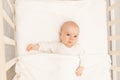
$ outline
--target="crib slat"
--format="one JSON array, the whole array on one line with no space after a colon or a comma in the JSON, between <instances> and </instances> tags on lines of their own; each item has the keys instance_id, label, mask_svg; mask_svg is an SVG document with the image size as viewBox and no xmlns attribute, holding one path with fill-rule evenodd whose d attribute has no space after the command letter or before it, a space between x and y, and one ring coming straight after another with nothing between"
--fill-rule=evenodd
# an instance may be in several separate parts
<instances>
[{"instance_id":1,"label":"crib slat","mask_svg":"<svg viewBox=\"0 0 120 80\"><path fill-rule=\"evenodd\" d=\"M111 66L111 70L115 71L120 72L120 67L115 66Z\"/></svg>"},{"instance_id":2,"label":"crib slat","mask_svg":"<svg viewBox=\"0 0 120 80\"><path fill-rule=\"evenodd\" d=\"M15 40L13 40L5 36L4 37L5 44L15 45L16 44Z\"/></svg>"},{"instance_id":3,"label":"crib slat","mask_svg":"<svg viewBox=\"0 0 120 80\"><path fill-rule=\"evenodd\" d=\"M109 35L108 40L120 40L120 36L116 35L114 36L110 36Z\"/></svg>"},{"instance_id":4,"label":"crib slat","mask_svg":"<svg viewBox=\"0 0 120 80\"><path fill-rule=\"evenodd\" d=\"M8 4L13 15L14 15L14 9L11 3L10 4L10 0L6 0L6 1Z\"/></svg>"},{"instance_id":5,"label":"crib slat","mask_svg":"<svg viewBox=\"0 0 120 80\"><path fill-rule=\"evenodd\" d=\"M5 31L4 33L5 30L4 29L4 20L8 22L7 23L15 30L15 28L14 24L7 14L7 10L6 13L4 9L8 7L3 8L4 6L5 1L4 3L5 0L0 0L0 80L7 80L7 71L5 70L7 70L15 64L16 62L13 61L9 62L8 61L7 65L5 59L6 61L5 51L5 44L8 43L6 44L11 44L15 45L15 41L5 36L4 35ZM6 1L10 7L10 9L12 13L13 17L14 15L14 10L12 9L14 9L11 4L10 1L10 0L9 1L9 2ZM8 13L9 15L9 12Z\"/></svg>"},{"instance_id":6,"label":"crib slat","mask_svg":"<svg viewBox=\"0 0 120 80\"><path fill-rule=\"evenodd\" d=\"M18 77L17 73L12 80L18 80L19 75Z\"/></svg>"},{"instance_id":7,"label":"crib slat","mask_svg":"<svg viewBox=\"0 0 120 80\"><path fill-rule=\"evenodd\" d=\"M112 55L120 55L120 51L109 51L109 54Z\"/></svg>"},{"instance_id":8,"label":"crib slat","mask_svg":"<svg viewBox=\"0 0 120 80\"><path fill-rule=\"evenodd\" d=\"M108 23L108 27L112 26L112 25L120 23L120 19L116 19L116 20L109 21Z\"/></svg>"},{"instance_id":9,"label":"crib slat","mask_svg":"<svg viewBox=\"0 0 120 80\"><path fill-rule=\"evenodd\" d=\"M18 58L15 58L6 63L6 69L5 67L6 71L10 69L18 60Z\"/></svg>"},{"instance_id":10,"label":"crib slat","mask_svg":"<svg viewBox=\"0 0 120 80\"><path fill-rule=\"evenodd\" d=\"M108 7L107 11L110 11L117 7L120 7L120 1L116 1L116 2L109 7Z\"/></svg>"},{"instance_id":11,"label":"crib slat","mask_svg":"<svg viewBox=\"0 0 120 80\"><path fill-rule=\"evenodd\" d=\"M3 16L4 18L15 31L15 25L14 24L5 11L3 9Z\"/></svg>"},{"instance_id":12,"label":"crib slat","mask_svg":"<svg viewBox=\"0 0 120 80\"><path fill-rule=\"evenodd\" d=\"M6 78L5 65L5 51L4 38L3 40L4 35L3 37L4 33L3 20L3 13L2 0L0 0L0 80L8 80Z\"/></svg>"}]
</instances>

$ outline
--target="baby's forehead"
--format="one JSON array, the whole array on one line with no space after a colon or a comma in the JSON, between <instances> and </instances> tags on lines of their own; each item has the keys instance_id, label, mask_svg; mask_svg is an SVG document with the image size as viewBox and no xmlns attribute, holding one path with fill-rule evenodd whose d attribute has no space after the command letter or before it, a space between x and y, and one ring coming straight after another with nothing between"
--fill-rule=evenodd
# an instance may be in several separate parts
<instances>
[{"instance_id":1,"label":"baby's forehead","mask_svg":"<svg viewBox=\"0 0 120 80\"><path fill-rule=\"evenodd\" d=\"M68 22L63 23L62 27L61 25L61 30L67 29L70 28L75 28L79 29L78 25L74 22L70 21Z\"/></svg>"},{"instance_id":2,"label":"baby's forehead","mask_svg":"<svg viewBox=\"0 0 120 80\"><path fill-rule=\"evenodd\" d=\"M79 35L79 29L77 27L73 27L67 26L69 27L64 27L61 31L61 33L71 34L75 35Z\"/></svg>"},{"instance_id":3,"label":"baby's forehead","mask_svg":"<svg viewBox=\"0 0 120 80\"><path fill-rule=\"evenodd\" d=\"M63 22L63 26L74 26L78 27L78 26L75 22L69 21L64 23Z\"/></svg>"}]
</instances>

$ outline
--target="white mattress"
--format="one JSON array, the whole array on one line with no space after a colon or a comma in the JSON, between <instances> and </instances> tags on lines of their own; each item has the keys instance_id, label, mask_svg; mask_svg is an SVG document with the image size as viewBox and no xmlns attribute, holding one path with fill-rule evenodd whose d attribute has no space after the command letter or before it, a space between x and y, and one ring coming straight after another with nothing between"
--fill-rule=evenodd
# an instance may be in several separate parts
<instances>
[{"instance_id":1,"label":"white mattress","mask_svg":"<svg viewBox=\"0 0 120 80\"><path fill-rule=\"evenodd\" d=\"M19 76L19 79L17 80L111 80L110 77L110 59L108 55L103 55L105 54L99 55L86 55L85 67L83 72L82 76L78 77L75 75L75 71L78 65L79 61L77 57L63 55L53 54L41 53L41 54L38 52L32 52L31 55L28 55L19 57L19 60L17 64L16 65L16 72Z\"/></svg>"},{"instance_id":2,"label":"white mattress","mask_svg":"<svg viewBox=\"0 0 120 80\"><path fill-rule=\"evenodd\" d=\"M16 28L17 47L19 55L27 55L19 57L19 61L16 65L16 71L20 76L19 80L110 80L110 59L108 55L107 54L107 35L106 14L106 5L105 0L87 0L67 1L60 1L54 0L50 1L32 0L16 0ZM83 75L79 78L75 76L74 71L76 68L78 64L78 59L74 57L59 55L51 54L53 55L47 54L40 54L32 51L32 55L28 54L28 52L26 52L26 46L30 43L35 43L43 41L59 41L59 37L58 33L60 28L60 26L63 22L68 20L72 20L76 22L80 27L80 37L78 42L79 42L84 49L87 56L86 55L85 69Z\"/></svg>"},{"instance_id":3,"label":"white mattress","mask_svg":"<svg viewBox=\"0 0 120 80\"><path fill-rule=\"evenodd\" d=\"M107 34L106 15L106 5L105 0L86 0L68 1L60 1L54 0L50 1L32 0L16 0L16 19L17 45L19 55L23 55L26 54L26 48L27 44L32 43L36 43L40 41L59 41L59 29L62 23L67 20L72 20L76 22L80 27L80 37L79 42L81 45L85 50L87 54L103 54L101 53L106 54L108 50L107 45Z\"/></svg>"}]
</instances>

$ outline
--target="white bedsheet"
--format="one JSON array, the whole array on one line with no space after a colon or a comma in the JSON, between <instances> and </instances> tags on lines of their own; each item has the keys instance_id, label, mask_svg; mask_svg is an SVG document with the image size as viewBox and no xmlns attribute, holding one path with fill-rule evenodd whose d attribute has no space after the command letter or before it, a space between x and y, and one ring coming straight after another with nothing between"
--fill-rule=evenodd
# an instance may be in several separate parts
<instances>
[{"instance_id":1,"label":"white bedsheet","mask_svg":"<svg viewBox=\"0 0 120 80\"><path fill-rule=\"evenodd\" d=\"M63 55L53 54L41 54L38 52L32 52L30 56L30 54L28 55L19 57L19 60L17 64L16 65L16 72L19 76L19 79L17 80L110 80L110 60L109 56L104 54L98 55L86 55L86 59L85 62L86 62L84 71L81 77L77 77L75 74L75 69L76 69L78 65L78 61L79 61L77 57Z\"/></svg>"},{"instance_id":2,"label":"white bedsheet","mask_svg":"<svg viewBox=\"0 0 120 80\"><path fill-rule=\"evenodd\" d=\"M103 53L107 53L108 49L107 38L107 33L106 14L106 5L105 0L77 0L68 1L70 0L65 1L57 0L50 0L46 1L42 0L16 0L16 30L18 54L21 55L27 54L26 53L26 46L30 43L36 43L40 41L59 41L59 29L61 25L64 21L71 20L75 21L80 27L80 34L78 42L79 42L87 54L95 53L96 54Z\"/></svg>"}]
</instances>

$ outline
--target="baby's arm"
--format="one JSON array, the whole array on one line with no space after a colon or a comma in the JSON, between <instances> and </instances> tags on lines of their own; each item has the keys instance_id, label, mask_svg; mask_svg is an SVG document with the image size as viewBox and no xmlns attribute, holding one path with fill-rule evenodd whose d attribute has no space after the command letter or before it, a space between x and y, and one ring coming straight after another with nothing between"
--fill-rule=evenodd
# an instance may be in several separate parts
<instances>
[{"instance_id":1,"label":"baby's arm","mask_svg":"<svg viewBox=\"0 0 120 80\"><path fill-rule=\"evenodd\" d=\"M54 52L56 48L56 47L58 44L58 42L39 42L41 43L33 44L29 44L26 49L27 51L36 50L44 52Z\"/></svg>"},{"instance_id":2,"label":"baby's arm","mask_svg":"<svg viewBox=\"0 0 120 80\"><path fill-rule=\"evenodd\" d=\"M79 59L79 65L76 70L76 74L77 76L81 76L85 67L85 61L84 63L85 59L84 61L85 57L85 53L84 50L80 48L79 51L80 49L80 54L78 55Z\"/></svg>"},{"instance_id":3,"label":"baby's arm","mask_svg":"<svg viewBox=\"0 0 120 80\"><path fill-rule=\"evenodd\" d=\"M77 76L81 76L83 72L84 67L80 66L78 66L76 70L76 74Z\"/></svg>"},{"instance_id":4,"label":"baby's arm","mask_svg":"<svg viewBox=\"0 0 120 80\"><path fill-rule=\"evenodd\" d=\"M35 50L39 50L40 45L38 44L29 44L26 49L28 51Z\"/></svg>"}]
</instances>

